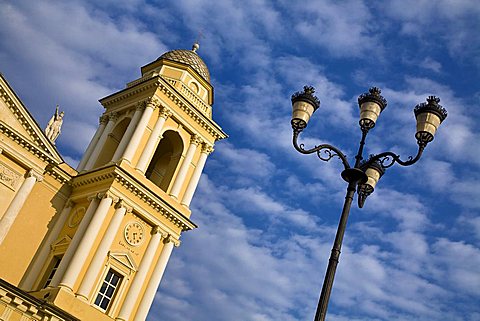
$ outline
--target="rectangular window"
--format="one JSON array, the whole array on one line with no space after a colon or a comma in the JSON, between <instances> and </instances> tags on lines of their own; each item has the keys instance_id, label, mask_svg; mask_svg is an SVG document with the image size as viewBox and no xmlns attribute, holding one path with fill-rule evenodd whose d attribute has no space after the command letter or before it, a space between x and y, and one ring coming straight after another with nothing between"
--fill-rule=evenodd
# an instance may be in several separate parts
<instances>
[{"instance_id":1,"label":"rectangular window","mask_svg":"<svg viewBox=\"0 0 480 321\"><path fill-rule=\"evenodd\" d=\"M107 274L104 280L96 298L94 304L99 307L104 311L107 310L120 283L122 279L122 276L116 273L111 269L110 269Z\"/></svg>"},{"instance_id":2,"label":"rectangular window","mask_svg":"<svg viewBox=\"0 0 480 321\"><path fill-rule=\"evenodd\" d=\"M43 288L45 288L49 285L55 274L61 261L61 257L55 256L52 261L52 265L51 269L44 286Z\"/></svg>"}]
</instances>

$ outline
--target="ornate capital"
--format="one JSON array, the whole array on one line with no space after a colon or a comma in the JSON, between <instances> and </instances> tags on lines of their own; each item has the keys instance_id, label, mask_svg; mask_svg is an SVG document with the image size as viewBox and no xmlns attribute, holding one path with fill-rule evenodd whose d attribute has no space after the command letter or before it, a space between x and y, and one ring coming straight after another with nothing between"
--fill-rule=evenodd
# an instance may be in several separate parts
<instances>
[{"instance_id":1,"label":"ornate capital","mask_svg":"<svg viewBox=\"0 0 480 321\"><path fill-rule=\"evenodd\" d=\"M126 212L125 213L133 211L132 210L132 208L128 206L126 202L123 199L119 198L118 197L118 201L115 202L115 209L125 208L126 210Z\"/></svg>"},{"instance_id":2,"label":"ornate capital","mask_svg":"<svg viewBox=\"0 0 480 321\"><path fill-rule=\"evenodd\" d=\"M167 234L167 236L164 236L163 241L164 245L165 244L172 242L176 248L177 247L180 246L180 241L171 236L171 234Z\"/></svg>"},{"instance_id":3,"label":"ornate capital","mask_svg":"<svg viewBox=\"0 0 480 321\"><path fill-rule=\"evenodd\" d=\"M102 192L99 192L95 194L93 198L95 198L99 200L101 200L105 198L111 198L113 201L113 203L117 203L119 200L119 198L114 195L110 192L106 191Z\"/></svg>"},{"instance_id":4,"label":"ornate capital","mask_svg":"<svg viewBox=\"0 0 480 321\"><path fill-rule=\"evenodd\" d=\"M162 238L165 238L168 234L159 226L157 225L153 227L151 231L151 235L160 234L161 234Z\"/></svg>"},{"instance_id":5,"label":"ornate capital","mask_svg":"<svg viewBox=\"0 0 480 321\"><path fill-rule=\"evenodd\" d=\"M104 198L110 198L112 199L112 203L115 204L116 204L122 200L117 196L111 192L109 191L108 190L105 194Z\"/></svg>"},{"instance_id":6,"label":"ornate capital","mask_svg":"<svg viewBox=\"0 0 480 321\"><path fill-rule=\"evenodd\" d=\"M154 109L160 106L160 102L157 98L153 97L149 97L146 101L146 107L148 107Z\"/></svg>"},{"instance_id":7,"label":"ornate capital","mask_svg":"<svg viewBox=\"0 0 480 321\"><path fill-rule=\"evenodd\" d=\"M110 116L105 114L101 116L100 115L99 122L100 125L105 124L108 122L109 117Z\"/></svg>"},{"instance_id":8,"label":"ornate capital","mask_svg":"<svg viewBox=\"0 0 480 321\"><path fill-rule=\"evenodd\" d=\"M65 203L64 208L73 208L75 204L76 203L71 200L69 200Z\"/></svg>"},{"instance_id":9,"label":"ornate capital","mask_svg":"<svg viewBox=\"0 0 480 321\"><path fill-rule=\"evenodd\" d=\"M106 198L107 193L105 192L102 192L98 193L95 195L96 199L100 200L104 198L105 196Z\"/></svg>"},{"instance_id":10,"label":"ornate capital","mask_svg":"<svg viewBox=\"0 0 480 321\"><path fill-rule=\"evenodd\" d=\"M203 141L201 137L199 135L195 134L191 136L190 143L192 144L199 145L203 143Z\"/></svg>"},{"instance_id":11,"label":"ornate capital","mask_svg":"<svg viewBox=\"0 0 480 321\"><path fill-rule=\"evenodd\" d=\"M213 146L209 145L205 143L202 147L202 151L200 152L207 154L207 155L211 154L214 150Z\"/></svg>"},{"instance_id":12,"label":"ornate capital","mask_svg":"<svg viewBox=\"0 0 480 321\"><path fill-rule=\"evenodd\" d=\"M98 194L93 194L89 195L86 197L89 202L98 198Z\"/></svg>"},{"instance_id":13,"label":"ornate capital","mask_svg":"<svg viewBox=\"0 0 480 321\"><path fill-rule=\"evenodd\" d=\"M39 173L32 169L27 173L27 178L29 177L33 177L35 178L37 182L41 182L43 179L44 178L42 174Z\"/></svg>"},{"instance_id":14,"label":"ornate capital","mask_svg":"<svg viewBox=\"0 0 480 321\"><path fill-rule=\"evenodd\" d=\"M109 121L111 121L115 122L118 118L118 116L119 116L117 112L113 112L108 115Z\"/></svg>"},{"instance_id":15,"label":"ornate capital","mask_svg":"<svg viewBox=\"0 0 480 321\"><path fill-rule=\"evenodd\" d=\"M142 101L138 102L136 106L136 110L140 110L140 111L144 110L146 106L146 102L145 101Z\"/></svg>"},{"instance_id":16,"label":"ornate capital","mask_svg":"<svg viewBox=\"0 0 480 321\"><path fill-rule=\"evenodd\" d=\"M166 119L172 116L172 112L169 108L165 106L161 106L161 107L159 111L159 116L160 118L164 118Z\"/></svg>"}]
</instances>

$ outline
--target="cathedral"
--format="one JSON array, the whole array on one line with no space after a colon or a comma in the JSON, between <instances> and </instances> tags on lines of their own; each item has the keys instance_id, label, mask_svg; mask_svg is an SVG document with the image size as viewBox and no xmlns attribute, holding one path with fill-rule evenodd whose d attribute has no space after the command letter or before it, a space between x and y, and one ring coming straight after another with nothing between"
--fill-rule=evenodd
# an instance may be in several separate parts
<instances>
[{"instance_id":1,"label":"cathedral","mask_svg":"<svg viewBox=\"0 0 480 321\"><path fill-rule=\"evenodd\" d=\"M212 151L215 142L228 137L212 119L213 90L207 66L197 53L199 47L196 43L191 50L172 50L141 68L141 77L126 84L125 88L99 100L104 109L97 129L76 169L65 163L54 144L60 132L64 114L57 110L45 130L40 127L4 77L0 73L0 320L25 320L145 321L173 249L180 245L181 232L196 229L189 207L207 158Z\"/></svg>"}]
</instances>

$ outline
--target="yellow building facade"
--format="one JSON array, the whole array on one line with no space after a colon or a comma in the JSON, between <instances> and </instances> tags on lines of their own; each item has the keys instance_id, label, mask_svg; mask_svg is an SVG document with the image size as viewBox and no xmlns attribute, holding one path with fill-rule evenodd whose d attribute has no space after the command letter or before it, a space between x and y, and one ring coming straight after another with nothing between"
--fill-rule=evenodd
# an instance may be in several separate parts
<instances>
[{"instance_id":1,"label":"yellow building facade","mask_svg":"<svg viewBox=\"0 0 480 321\"><path fill-rule=\"evenodd\" d=\"M3 76L0 78L0 320L101 320L136 321L145 320L173 249L180 244L181 233L196 228L189 207L207 158L216 141L226 138L226 134L212 119L213 89L207 67L197 53L198 44L191 50L173 50L141 68L141 77L127 84L126 88L100 100L105 110L99 121L99 126L76 170L65 163L55 147L32 117Z\"/></svg>"}]
</instances>

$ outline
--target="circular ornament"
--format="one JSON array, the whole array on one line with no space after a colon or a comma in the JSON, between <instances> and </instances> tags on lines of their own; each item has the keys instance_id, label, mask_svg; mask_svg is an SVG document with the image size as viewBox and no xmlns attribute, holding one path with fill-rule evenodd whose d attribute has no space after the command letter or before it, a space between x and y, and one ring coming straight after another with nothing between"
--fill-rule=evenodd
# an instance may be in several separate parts
<instances>
[{"instance_id":1,"label":"circular ornament","mask_svg":"<svg viewBox=\"0 0 480 321\"><path fill-rule=\"evenodd\" d=\"M130 222L125 226L124 233L124 237L127 243L133 246L138 246L142 244L144 240L145 232L143 226L139 222L135 221L131 222Z\"/></svg>"},{"instance_id":2,"label":"circular ornament","mask_svg":"<svg viewBox=\"0 0 480 321\"><path fill-rule=\"evenodd\" d=\"M75 227L80 223L84 216L86 211L84 207L80 207L72 211L68 221L68 225L70 228L74 228Z\"/></svg>"}]
</instances>

